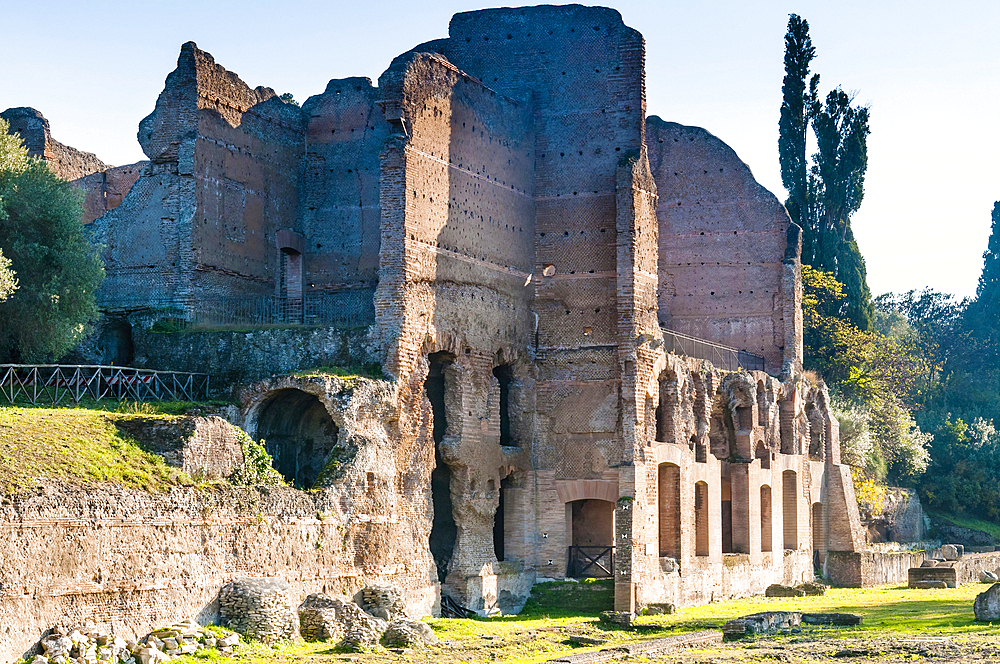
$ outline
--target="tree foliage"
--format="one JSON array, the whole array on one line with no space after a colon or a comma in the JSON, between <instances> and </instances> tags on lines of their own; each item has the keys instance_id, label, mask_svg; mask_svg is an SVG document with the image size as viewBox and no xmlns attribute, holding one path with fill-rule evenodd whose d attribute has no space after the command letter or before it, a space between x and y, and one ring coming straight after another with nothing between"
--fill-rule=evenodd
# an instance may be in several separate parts
<instances>
[{"instance_id":1,"label":"tree foliage","mask_svg":"<svg viewBox=\"0 0 1000 664\"><path fill-rule=\"evenodd\" d=\"M0 247L17 274L19 286L12 296L0 303L0 357L11 361L34 362L58 358L82 338L98 314L95 302L95 292L103 278L103 266L97 253L85 237L82 222L82 196L72 185L56 177L42 160L28 157L19 137L7 134L8 124L0 119Z\"/></svg>"},{"instance_id":2,"label":"tree foliage","mask_svg":"<svg viewBox=\"0 0 1000 664\"><path fill-rule=\"evenodd\" d=\"M835 396L835 410L842 427L842 443L846 461L864 467L871 476L901 484L912 484L928 466L927 448L931 436L922 432L909 411L919 395L923 380L931 369L921 355L913 337L891 337L874 330L861 330L840 315L841 302L845 297L842 284L829 274L803 265L803 315L806 368L818 371L823 375Z\"/></svg>"},{"instance_id":3,"label":"tree foliage","mask_svg":"<svg viewBox=\"0 0 1000 664\"><path fill-rule=\"evenodd\" d=\"M11 268L11 261L4 256L1 248L0 251L0 302L7 300L19 286L16 278L16 274Z\"/></svg>"},{"instance_id":4,"label":"tree foliage","mask_svg":"<svg viewBox=\"0 0 1000 664\"><path fill-rule=\"evenodd\" d=\"M867 167L867 139L869 132L869 111L867 107L854 105L852 97L838 87L828 93L824 101L819 101L819 74L809 75L811 62L815 56L815 49L810 38L808 22L793 13L789 19L785 40L785 75L782 88L783 98L779 122L779 157L783 183L789 194L786 205L792 219L803 228L803 262L823 271L831 272L844 286L846 296L840 304L841 314L862 330L870 329L873 311L865 264L850 227L850 219L863 200L865 175ZM811 124L818 151L812 156L811 166L807 158L807 129Z\"/></svg>"},{"instance_id":5,"label":"tree foliage","mask_svg":"<svg viewBox=\"0 0 1000 664\"><path fill-rule=\"evenodd\" d=\"M807 210L807 138L808 120L806 108L815 96L815 88L818 84L818 76L813 77L812 92L807 89L806 82L809 76L811 62L815 55L815 49L810 38L808 22L793 13L789 19L785 40L785 53L784 58L785 74L782 86L782 103L779 122L779 159L783 185L790 194L786 206L793 221L803 227L802 213Z\"/></svg>"}]
</instances>

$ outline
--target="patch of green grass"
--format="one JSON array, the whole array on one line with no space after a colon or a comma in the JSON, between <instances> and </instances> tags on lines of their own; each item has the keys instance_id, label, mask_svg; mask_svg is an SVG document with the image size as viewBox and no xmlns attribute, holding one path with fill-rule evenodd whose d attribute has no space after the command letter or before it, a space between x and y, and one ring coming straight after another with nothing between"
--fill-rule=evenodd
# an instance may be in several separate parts
<instances>
[{"instance_id":1,"label":"patch of green grass","mask_svg":"<svg viewBox=\"0 0 1000 664\"><path fill-rule=\"evenodd\" d=\"M12 494L37 488L48 478L82 486L110 483L153 492L180 484L193 484L193 480L186 474L167 465L163 458L144 450L134 441L123 436L113 423L116 418L127 418L131 415L85 408L0 407L0 493Z\"/></svg>"},{"instance_id":2,"label":"patch of green grass","mask_svg":"<svg viewBox=\"0 0 1000 664\"><path fill-rule=\"evenodd\" d=\"M972 607L975 597L988 586L968 584L954 589L910 589L904 586L887 586L871 589L831 589L823 596L787 598L772 598L758 597L718 602L702 606L682 609L672 615L642 617L638 624L654 624L683 631L720 627L728 620L763 611L796 611L820 613L851 613L863 616L864 621L861 626L837 629L833 628L817 628L826 633L856 634L867 632L898 635L931 633L944 636L979 632L990 628L985 624L976 622Z\"/></svg>"},{"instance_id":3,"label":"patch of green grass","mask_svg":"<svg viewBox=\"0 0 1000 664\"><path fill-rule=\"evenodd\" d=\"M950 525L985 532L1000 541L1000 524L980 519L964 514L949 514L937 512L929 513L932 521L941 522Z\"/></svg>"},{"instance_id":4,"label":"patch of green grass","mask_svg":"<svg viewBox=\"0 0 1000 664\"><path fill-rule=\"evenodd\" d=\"M578 582L572 581L560 581L536 584L532 589L532 593L521 614L525 617L562 617L588 615L597 616L601 611L614 610L614 584L612 579L584 579Z\"/></svg>"},{"instance_id":5,"label":"patch of green grass","mask_svg":"<svg viewBox=\"0 0 1000 664\"><path fill-rule=\"evenodd\" d=\"M375 362L343 367L331 366L327 366L305 369L297 372L293 375L300 377L308 377L330 375L348 379L361 377L375 379L381 379L385 376L383 376L381 364Z\"/></svg>"},{"instance_id":6,"label":"patch of green grass","mask_svg":"<svg viewBox=\"0 0 1000 664\"><path fill-rule=\"evenodd\" d=\"M597 611L605 609L610 580L592 582L536 584L530 604L521 615L476 619L426 619L442 643L436 647L416 648L403 659L381 648L365 653L351 653L360 663L379 664L403 661L425 664L467 664L475 662L504 662L512 664L535 664L558 657L592 651L684 632L721 627L725 621L761 611L774 610L855 613L865 617L860 627L839 628L803 626L802 634L759 638L706 650L685 650L693 658L675 661L810 661L782 652L775 660L756 648L800 642L804 653L820 642L853 643L892 637L925 637L988 638L998 626L973 621L972 600L987 586L972 584L955 589L913 590L897 586L872 589L831 589L825 596L793 598L751 598L718 602L682 609L674 615L640 617L632 628L606 627L597 620ZM299 641L273 645L251 644L231 657L219 655L209 657L221 663L273 664L297 662L336 663L345 655L335 642L306 643ZM582 646L574 639L581 636L604 639L604 645ZM727 653L727 659L714 659L721 652ZM562 617L544 614L558 612Z\"/></svg>"},{"instance_id":7,"label":"patch of green grass","mask_svg":"<svg viewBox=\"0 0 1000 664\"><path fill-rule=\"evenodd\" d=\"M85 396L79 403L62 403L56 406L42 402L35 404L19 399L13 405L18 408L29 409L55 409L67 410L78 409L111 412L123 415L156 416L179 416L189 414L204 414L219 408L230 405L234 402L221 399L202 401L143 401L139 402L127 400L121 402L111 399L104 399L97 401Z\"/></svg>"}]
</instances>

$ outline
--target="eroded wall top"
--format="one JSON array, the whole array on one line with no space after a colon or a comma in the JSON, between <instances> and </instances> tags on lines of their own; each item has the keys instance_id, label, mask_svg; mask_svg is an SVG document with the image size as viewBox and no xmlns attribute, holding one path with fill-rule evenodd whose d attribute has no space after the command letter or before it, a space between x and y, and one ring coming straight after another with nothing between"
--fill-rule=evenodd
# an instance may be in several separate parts
<instances>
[{"instance_id":1,"label":"eroded wall top","mask_svg":"<svg viewBox=\"0 0 1000 664\"><path fill-rule=\"evenodd\" d=\"M659 318L664 327L764 356L768 373L779 374L785 360L796 356L796 339L801 338L800 320L795 315L797 304L797 250L786 256L791 221L777 197L755 181L751 172L730 147L704 129L666 122L653 115L646 121L649 156L659 195L657 214L659 225ZM794 264L788 270L785 265L790 259Z\"/></svg>"},{"instance_id":2,"label":"eroded wall top","mask_svg":"<svg viewBox=\"0 0 1000 664\"><path fill-rule=\"evenodd\" d=\"M9 131L20 135L30 156L38 157L44 159L55 174L65 180L75 180L91 174L105 171L110 167L92 154L67 146L52 138L49 122L38 110L27 107L18 107L5 110L0 115L10 126Z\"/></svg>"}]
</instances>

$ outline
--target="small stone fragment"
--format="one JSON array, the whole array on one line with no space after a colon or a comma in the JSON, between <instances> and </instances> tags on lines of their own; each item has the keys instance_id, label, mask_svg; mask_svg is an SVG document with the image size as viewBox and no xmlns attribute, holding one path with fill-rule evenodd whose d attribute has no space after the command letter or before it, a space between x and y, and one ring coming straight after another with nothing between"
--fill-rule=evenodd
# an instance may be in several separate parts
<instances>
[{"instance_id":1,"label":"small stone fragment","mask_svg":"<svg viewBox=\"0 0 1000 664\"><path fill-rule=\"evenodd\" d=\"M996 583L982 593L977 596L974 602L974 612L977 621L989 622L1000 621L1000 583Z\"/></svg>"},{"instance_id":2,"label":"small stone fragment","mask_svg":"<svg viewBox=\"0 0 1000 664\"><path fill-rule=\"evenodd\" d=\"M794 587L777 584L772 584L765 589L765 597L800 597L805 596L806 592L801 587Z\"/></svg>"}]
</instances>

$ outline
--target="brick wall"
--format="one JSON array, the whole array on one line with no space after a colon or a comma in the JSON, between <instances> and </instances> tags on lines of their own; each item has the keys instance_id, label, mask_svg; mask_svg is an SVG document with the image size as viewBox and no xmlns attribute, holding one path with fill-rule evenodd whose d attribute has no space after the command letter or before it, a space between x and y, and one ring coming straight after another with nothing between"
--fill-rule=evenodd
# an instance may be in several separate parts
<instances>
[{"instance_id":1,"label":"brick wall","mask_svg":"<svg viewBox=\"0 0 1000 664\"><path fill-rule=\"evenodd\" d=\"M779 374L785 360L801 360L801 349L788 345L786 330L801 324L793 318L786 319L785 300L796 301L796 293L783 282L783 266L788 245L787 232L791 222L779 200L755 181L749 169L725 143L701 128L684 126L651 116L646 121L650 159L659 195L659 317L665 327L764 356L769 373Z\"/></svg>"}]
</instances>

